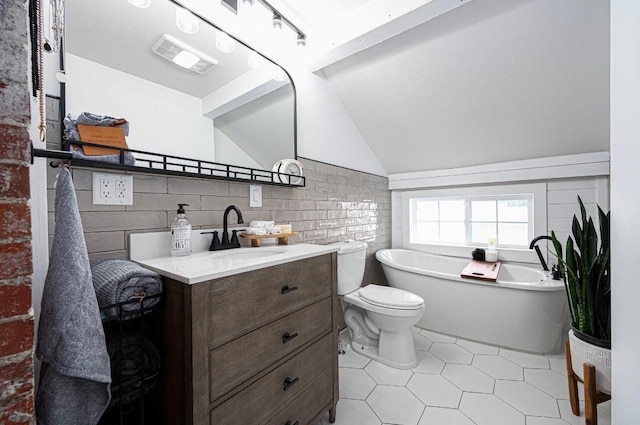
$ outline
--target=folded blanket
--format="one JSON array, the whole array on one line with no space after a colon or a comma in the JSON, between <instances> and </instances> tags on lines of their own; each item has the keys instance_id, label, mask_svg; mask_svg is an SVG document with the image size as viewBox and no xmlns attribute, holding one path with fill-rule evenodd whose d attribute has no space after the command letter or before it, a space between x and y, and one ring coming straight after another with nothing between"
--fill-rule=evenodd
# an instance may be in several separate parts
<instances>
[{"instance_id":1,"label":"folded blanket","mask_svg":"<svg viewBox=\"0 0 640 425\"><path fill-rule=\"evenodd\" d=\"M111 361L112 379L111 389L112 395L111 405L118 403L126 404L130 403L149 391L156 385L160 371L161 359L159 352L152 342L147 337L141 338L127 333L122 337L122 341L115 335L107 335L108 342L107 347Z\"/></svg>"},{"instance_id":2,"label":"folded blanket","mask_svg":"<svg viewBox=\"0 0 640 425\"><path fill-rule=\"evenodd\" d=\"M113 127L118 127L123 128L126 136L128 136L129 130L129 124L127 120L93 114L87 112L83 112L78 116L68 113L63 120L64 128L64 135L66 139L72 142L77 142L81 141L77 125L78 124ZM85 155L82 146L72 144L70 150L73 157L78 159L89 160L119 164L120 162L120 154L91 156L93 155ZM124 165L135 165L135 157L130 153L124 153Z\"/></svg>"},{"instance_id":3,"label":"folded blanket","mask_svg":"<svg viewBox=\"0 0 640 425\"><path fill-rule=\"evenodd\" d=\"M139 298L161 294L163 289L160 275L155 272L142 267L136 263L121 259L101 259L92 263L91 268L93 285L97 296L98 303L101 308L108 305L125 302L135 298ZM121 306L123 311L136 311L140 309L140 303L128 303ZM152 308L157 304L160 297L145 301L144 308ZM117 316L117 308L111 308L103 311L107 317Z\"/></svg>"}]
</instances>

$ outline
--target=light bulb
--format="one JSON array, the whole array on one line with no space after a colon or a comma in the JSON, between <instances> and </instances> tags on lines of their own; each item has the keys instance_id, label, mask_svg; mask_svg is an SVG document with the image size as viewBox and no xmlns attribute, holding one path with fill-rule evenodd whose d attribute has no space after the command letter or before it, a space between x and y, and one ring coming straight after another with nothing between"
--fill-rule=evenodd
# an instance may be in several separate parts
<instances>
[{"instance_id":1,"label":"light bulb","mask_svg":"<svg viewBox=\"0 0 640 425\"><path fill-rule=\"evenodd\" d=\"M176 24L179 29L184 32L189 34L193 34L198 32L199 28L199 21L197 17L193 15L190 11L180 6L176 6Z\"/></svg>"},{"instance_id":2,"label":"light bulb","mask_svg":"<svg viewBox=\"0 0 640 425\"><path fill-rule=\"evenodd\" d=\"M149 8L151 4L151 0L127 0L130 4L136 7L141 8Z\"/></svg>"},{"instance_id":3,"label":"light bulb","mask_svg":"<svg viewBox=\"0 0 640 425\"><path fill-rule=\"evenodd\" d=\"M235 49L235 41L227 34L222 31L216 30L216 48L220 51L224 53L232 53Z\"/></svg>"}]
</instances>

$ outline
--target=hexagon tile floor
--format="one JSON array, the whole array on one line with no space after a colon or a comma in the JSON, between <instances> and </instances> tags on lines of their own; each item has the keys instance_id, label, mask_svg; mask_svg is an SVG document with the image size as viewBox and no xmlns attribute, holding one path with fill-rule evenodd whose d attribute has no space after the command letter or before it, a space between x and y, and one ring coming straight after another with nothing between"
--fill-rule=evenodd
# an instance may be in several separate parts
<instances>
[{"instance_id":1,"label":"hexagon tile floor","mask_svg":"<svg viewBox=\"0 0 640 425\"><path fill-rule=\"evenodd\" d=\"M547 425L584 424L584 403L581 402L582 417L573 416L569 405L564 354L547 355L535 355L469 341L414 328L414 337L419 364L413 370L396 370L353 352L348 342L348 333L342 332L342 343L346 353L339 358L340 400L337 407L336 425ZM610 401L598 405L599 425L611 425ZM316 425L329 425L328 414ZM579 393L582 401L584 395L580 386Z\"/></svg>"}]
</instances>

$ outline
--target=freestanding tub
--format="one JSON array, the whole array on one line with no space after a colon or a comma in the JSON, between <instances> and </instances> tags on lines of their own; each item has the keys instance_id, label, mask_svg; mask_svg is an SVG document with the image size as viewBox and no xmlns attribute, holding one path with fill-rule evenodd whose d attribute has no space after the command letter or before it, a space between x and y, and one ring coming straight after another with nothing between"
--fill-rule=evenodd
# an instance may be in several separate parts
<instances>
[{"instance_id":1,"label":"freestanding tub","mask_svg":"<svg viewBox=\"0 0 640 425\"><path fill-rule=\"evenodd\" d=\"M471 260L430 254L404 249L383 249L376 252L376 257L381 263L389 285L418 294L425 300L425 313L416 326L429 330L476 341L536 353L553 353L560 349L566 309L566 298L563 281L555 280L541 271L526 267L502 263L496 283L460 277L461 271Z\"/></svg>"}]
</instances>

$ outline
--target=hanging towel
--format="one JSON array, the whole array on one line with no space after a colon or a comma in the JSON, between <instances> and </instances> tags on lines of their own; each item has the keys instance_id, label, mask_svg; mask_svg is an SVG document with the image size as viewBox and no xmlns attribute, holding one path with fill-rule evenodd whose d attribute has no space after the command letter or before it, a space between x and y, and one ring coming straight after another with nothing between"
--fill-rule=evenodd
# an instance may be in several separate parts
<instances>
[{"instance_id":1,"label":"hanging towel","mask_svg":"<svg viewBox=\"0 0 640 425\"><path fill-rule=\"evenodd\" d=\"M48 270L45 282L38 331L36 354L42 363L39 387L36 396L36 416L39 425L96 425L109 402L111 377L109 356L95 292L93 288L89 261L73 183L68 169L64 166L59 175L56 188L55 215L55 229Z\"/></svg>"},{"instance_id":2,"label":"hanging towel","mask_svg":"<svg viewBox=\"0 0 640 425\"><path fill-rule=\"evenodd\" d=\"M102 259L94 262L91 266L93 284L100 307L128 301L135 297L146 297L161 294L163 289L160 275L131 261L120 259ZM140 309L140 303L128 303L121 306L122 311L136 311ZM159 297L144 301L145 310L155 306L159 301ZM117 315L116 307L103 312L108 318Z\"/></svg>"}]
</instances>

